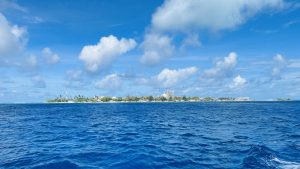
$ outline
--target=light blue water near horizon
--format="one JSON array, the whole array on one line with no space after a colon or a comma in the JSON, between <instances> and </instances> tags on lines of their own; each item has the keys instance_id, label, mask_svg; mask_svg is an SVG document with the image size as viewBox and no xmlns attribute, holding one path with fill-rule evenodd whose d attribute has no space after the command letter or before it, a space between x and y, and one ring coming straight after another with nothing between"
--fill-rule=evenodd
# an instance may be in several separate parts
<instances>
[{"instance_id":1,"label":"light blue water near horizon","mask_svg":"<svg viewBox=\"0 0 300 169\"><path fill-rule=\"evenodd\" d=\"M102 104L0 104L0 168L98 168L108 169L145 168L180 168L184 169L207 168L300 168L300 102L210 102L204 103L132 103Z\"/></svg>"}]
</instances>

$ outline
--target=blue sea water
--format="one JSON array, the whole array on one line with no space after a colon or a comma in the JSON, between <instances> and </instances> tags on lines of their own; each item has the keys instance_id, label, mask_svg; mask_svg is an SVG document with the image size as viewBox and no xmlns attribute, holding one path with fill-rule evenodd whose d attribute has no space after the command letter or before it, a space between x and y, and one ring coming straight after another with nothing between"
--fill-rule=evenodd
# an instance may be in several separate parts
<instances>
[{"instance_id":1,"label":"blue sea water","mask_svg":"<svg viewBox=\"0 0 300 169\"><path fill-rule=\"evenodd\" d=\"M57 169L64 168L71 169L75 168L132 169L170 169L233 168L272 168L300 169L300 102L210 102L206 103L143 103L111 104L0 104L0 168L28 168L39 169L50 168Z\"/></svg>"}]
</instances>

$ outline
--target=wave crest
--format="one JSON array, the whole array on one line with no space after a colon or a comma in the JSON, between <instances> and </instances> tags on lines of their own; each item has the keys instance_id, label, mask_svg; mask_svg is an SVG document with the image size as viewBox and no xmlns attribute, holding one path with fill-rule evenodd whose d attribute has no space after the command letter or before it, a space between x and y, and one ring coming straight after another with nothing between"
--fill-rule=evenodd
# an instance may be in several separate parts
<instances>
[{"instance_id":1,"label":"wave crest","mask_svg":"<svg viewBox=\"0 0 300 169\"><path fill-rule=\"evenodd\" d=\"M292 162L284 160L278 157L278 153L275 151L265 146L258 145L254 145L256 146L252 146L248 151L247 149L247 155L244 159L242 164L242 168L246 168L257 169L261 168L278 169L300 169L300 163Z\"/></svg>"}]
</instances>

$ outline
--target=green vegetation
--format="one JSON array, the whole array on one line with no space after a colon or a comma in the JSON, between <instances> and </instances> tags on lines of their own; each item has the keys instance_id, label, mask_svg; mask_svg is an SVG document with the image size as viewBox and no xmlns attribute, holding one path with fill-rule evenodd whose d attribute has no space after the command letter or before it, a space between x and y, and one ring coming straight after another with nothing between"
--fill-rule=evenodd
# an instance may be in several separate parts
<instances>
[{"instance_id":1,"label":"green vegetation","mask_svg":"<svg viewBox=\"0 0 300 169\"><path fill-rule=\"evenodd\" d=\"M214 101L214 99L210 97L206 97L205 96L204 101Z\"/></svg>"},{"instance_id":2,"label":"green vegetation","mask_svg":"<svg viewBox=\"0 0 300 169\"><path fill-rule=\"evenodd\" d=\"M289 98L283 99L285 98L277 98L276 101L291 101L291 99Z\"/></svg>"},{"instance_id":3,"label":"green vegetation","mask_svg":"<svg viewBox=\"0 0 300 169\"><path fill-rule=\"evenodd\" d=\"M220 98L204 97L206 98L194 97L180 96L166 95L156 96L158 97L152 96L139 96L141 97L133 96L119 97L103 96L85 97L81 95L76 96L72 98L66 98L61 95L56 98L47 100L48 103L88 103L109 102L197 102L201 101L205 102L218 101L242 101L237 98L226 98L224 97ZM242 100L243 101L250 101L246 99L247 100Z\"/></svg>"}]
</instances>

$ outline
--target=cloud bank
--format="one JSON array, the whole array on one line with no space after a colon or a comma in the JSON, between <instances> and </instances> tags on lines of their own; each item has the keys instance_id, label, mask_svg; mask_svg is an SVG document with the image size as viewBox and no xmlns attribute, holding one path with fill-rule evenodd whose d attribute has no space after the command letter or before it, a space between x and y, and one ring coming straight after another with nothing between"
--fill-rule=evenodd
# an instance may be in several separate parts
<instances>
[{"instance_id":1,"label":"cloud bank","mask_svg":"<svg viewBox=\"0 0 300 169\"><path fill-rule=\"evenodd\" d=\"M269 10L280 9L284 7L284 0L208 0L165 0L164 2L156 11L152 16L151 26L145 35L143 44L147 47L143 47L144 53L141 60L142 63L148 65L157 65L174 54L173 37L182 34L187 38L183 38L181 47L185 47L187 45L200 46L198 35L202 30L219 31L233 29L246 22L250 18L261 12L264 12ZM163 37L165 40L163 44L165 46L165 50L161 50L162 41L150 37Z\"/></svg>"},{"instance_id":2,"label":"cloud bank","mask_svg":"<svg viewBox=\"0 0 300 169\"><path fill-rule=\"evenodd\" d=\"M152 18L152 25L155 30L162 31L178 31L182 32L191 31L196 31L200 29L208 29L216 31L220 30L229 29L233 28L245 22L246 20L265 9L278 9L284 6L283 0L216 0L184 0L186 1L178 0L166 0L162 6L157 9Z\"/></svg>"}]
</instances>

